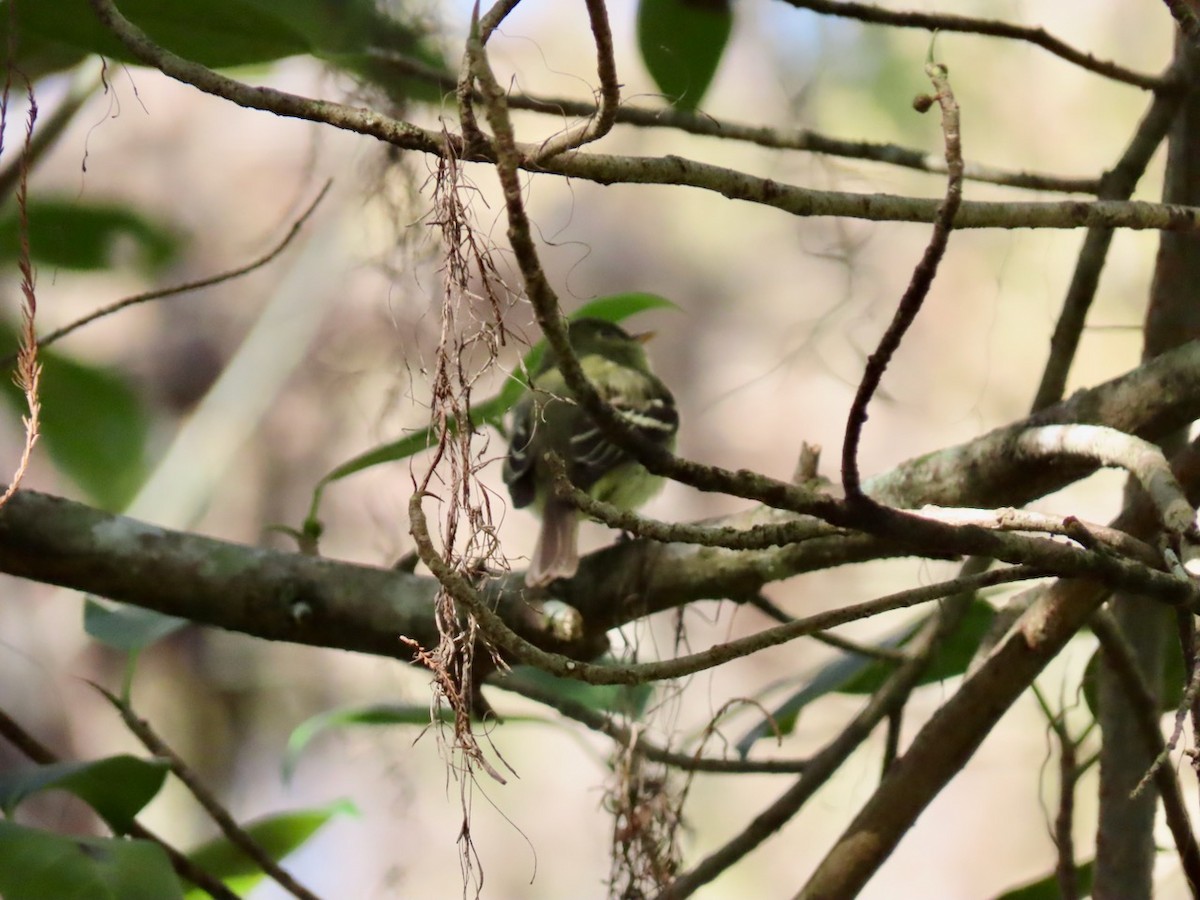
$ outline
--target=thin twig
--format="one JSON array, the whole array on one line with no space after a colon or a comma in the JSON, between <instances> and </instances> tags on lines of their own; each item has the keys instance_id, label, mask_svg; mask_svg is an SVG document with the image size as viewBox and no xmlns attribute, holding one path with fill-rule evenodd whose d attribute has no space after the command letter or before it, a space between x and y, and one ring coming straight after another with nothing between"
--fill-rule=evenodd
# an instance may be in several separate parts
<instances>
[{"instance_id":1,"label":"thin twig","mask_svg":"<svg viewBox=\"0 0 1200 900\"><path fill-rule=\"evenodd\" d=\"M684 771L705 772L715 774L796 774L804 771L808 760L759 760L718 758L673 751L655 745L629 727L601 712L519 675L508 675L491 682L492 686L508 690L553 708L563 715L607 736L620 745L652 761Z\"/></svg>"},{"instance_id":2,"label":"thin twig","mask_svg":"<svg viewBox=\"0 0 1200 900\"><path fill-rule=\"evenodd\" d=\"M110 304L47 334L38 341L39 348L52 344L81 328L97 320L111 315L128 307L151 301L172 297L224 283L248 274L272 262L290 245L332 187L332 180L328 180L310 204L294 222L280 241L266 253L252 261L234 269L196 280L131 296ZM10 356L0 360L0 365L7 365L14 357Z\"/></svg>"},{"instance_id":3,"label":"thin twig","mask_svg":"<svg viewBox=\"0 0 1200 900\"><path fill-rule=\"evenodd\" d=\"M1164 528L1177 537L1195 534L1195 512L1160 448L1155 444L1107 427L1090 425L1073 424L1033 428L1020 435L1014 445L1014 451L1032 458L1044 459L1074 457L1088 459L1102 465L1123 468L1135 479L1151 502Z\"/></svg>"},{"instance_id":4,"label":"thin twig","mask_svg":"<svg viewBox=\"0 0 1200 900\"><path fill-rule=\"evenodd\" d=\"M936 93L930 104L936 100L941 109L946 158L949 174L945 197L939 208L929 242L900 301L895 314L875 351L869 358L848 415L842 454L842 482L848 502L861 505L866 499L862 491L857 456L863 427L867 419L868 406L905 334L917 316L932 284L945 251L962 196L963 166L958 107L951 89L946 68L939 64L930 63L925 67Z\"/></svg>"},{"instance_id":5,"label":"thin twig","mask_svg":"<svg viewBox=\"0 0 1200 900\"><path fill-rule=\"evenodd\" d=\"M1074 843L1075 793L1080 773L1077 757L1078 743L1071 735L1061 715L1050 717L1051 728L1058 740L1059 752L1059 779L1058 806L1053 827L1053 838L1056 849L1056 878L1061 900L1075 900L1078 896L1078 879L1076 869Z\"/></svg>"},{"instance_id":6,"label":"thin twig","mask_svg":"<svg viewBox=\"0 0 1200 900\"><path fill-rule=\"evenodd\" d=\"M939 175L947 173L944 158L921 150L890 143L835 138L807 128L789 129L747 124L684 109L642 107L623 104L615 110L615 124L644 128L664 128L688 134L749 143L771 149L794 150L884 164ZM1073 177L1034 172L1008 170L967 160L964 164L964 176L967 180L1029 190L1097 195L1102 185L1099 177ZM535 112L560 117L595 118L600 110L596 103L564 97L550 97L510 91L506 98L510 109ZM401 73L436 86L450 93L458 93L460 83L447 72L394 52L370 48L365 51L373 59L393 65ZM464 123L464 138L468 130Z\"/></svg>"},{"instance_id":7,"label":"thin twig","mask_svg":"<svg viewBox=\"0 0 1200 900\"><path fill-rule=\"evenodd\" d=\"M908 659L908 654L898 649L865 645L829 632L818 632L809 636L814 640L844 652L892 663L898 663ZM796 621L795 617L788 614L760 593L752 596L742 602L759 610L780 624L786 624Z\"/></svg>"},{"instance_id":8,"label":"thin twig","mask_svg":"<svg viewBox=\"0 0 1200 900\"><path fill-rule=\"evenodd\" d=\"M854 19L860 21L893 27L916 28L935 32L939 31L967 33L1018 40L1033 44L1075 65L1110 79L1148 90L1163 90L1174 86L1169 79L1139 73L1113 63L1097 59L1092 55L1076 49L1042 29L1016 25L1005 21L983 19L946 13L928 13L887 10L870 4L837 0L785 0L789 5L822 14ZM1179 5L1182 0L1166 0L1169 6Z\"/></svg>"},{"instance_id":9,"label":"thin twig","mask_svg":"<svg viewBox=\"0 0 1200 900\"><path fill-rule=\"evenodd\" d=\"M535 165L537 146L511 143L515 166L603 184L622 183L692 186L743 201L754 202L803 216L842 216L873 221L934 222L939 206L937 200L811 190L676 156L654 157L618 156L590 153L567 153ZM362 108L305 97L270 88L247 85L182 58L157 45L118 12L111 0L88 0L103 22L135 57L175 79L242 107L324 124L376 138L398 148L440 156L446 151L443 133ZM1095 226L1192 232L1200 229L1200 209L1168 204L1064 201L1055 203L966 202L960 207L956 228L1074 228ZM461 147L457 151L465 160L497 162L497 155L487 148ZM585 408L592 402L579 395Z\"/></svg>"},{"instance_id":10,"label":"thin twig","mask_svg":"<svg viewBox=\"0 0 1200 900\"><path fill-rule=\"evenodd\" d=\"M726 843L676 879L658 896L657 900L681 900L716 878L785 825L818 789L822 787L881 722L903 707L938 647L959 627L973 597L972 588L945 601L936 614L921 628L908 645L909 658L897 668L852 721L827 745L811 759L797 782Z\"/></svg>"},{"instance_id":11,"label":"thin twig","mask_svg":"<svg viewBox=\"0 0 1200 900\"><path fill-rule=\"evenodd\" d=\"M545 458L557 496L567 501L589 517L613 528L635 536L665 543L683 543L737 550L756 550L792 546L808 541L847 536L853 532L810 518L786 518L781 521L751 524L745 527L719 526L702 523L673 523L657 520L594 498L568 481L563 461L556 454L547 454ZM1077 519L1012 508L990 509L926 506L909 513L923 519L961 527L968 525L1000 532L1021 532L1078 537L1083 526L1091 540L1088 550L1100 545L1149 566L1157 567L1162 563L1161 554L1148 544L1106 526L1088 523L1084 526ZM1190 517L1190 506L1171 503L1172 521L1182 527ZM1074 455L1107 464L1099 460L1093 447L1090 454L1061 450L1058 457ZM1022 437L1018 436L1014 443L1014 452L1020 452ZM1136 438L1128 438L1139 448L1146 443ZM1040 458L1046 454L1030 450L1030 457ZM1116 432L1122 440L1130 436Z\"/></svg>"},{"instance_id":12,"label":"thin twig","mask_svg":"<svg viewBox=\"0 0 1200 900\"><path fill-rule=\"evenodd\" d=\"M480 15L480 2L476 0L474 15L479 24L479 41L485 46L492 34L515 8L520 4L521 0L497 0L486 14Z\"/></svg>"},{"instance_id":13,"label":"thin twig","mask_svg":"<svg viewBox=\"0 0 1200 900\"><path fill-rule=\"evenodd\" d=\"M165 852L176 874L203 890L216 900L239 900L238 896L212 875L197 866L185 855L134 820L125 831L126 836L152 842ZM31 761L43 766L60 762L59 757L27 731L4 711L0 709L0 736L7 740Z\"/></svg>"},{"instance_id":14,"label":"thin twig","mask_svg":"<svg viewBox=\"0 0 1200 900\"><path fill-rule=\"evenodd\" d=\"M126 702L98 685L93 685L118 711L124 723L149 752L167 762L172 773L180 780L213 820L231 844L243 853L269 877L278 883L282 888L301 900L320 900L317 896L300 884L275 861L234 819L227 809L220 803L183 759L159 737L146 720L140 718Z\"/></svg>"},{"instance_id":15,"label":"thin twig","mask_svg":"<svg viewBox=\"0 0 1200 900\"><path fill-rule=\"evenodd\" d=\"M612 130L620 100L620 90L615 61L611 28L609 24L605 0L585 0L597 55L597 72L600 83L600 103L595 117L548 140L535 160L540 162L566 151L576 149L586 144L600 139Z\"/></svg>"}]
</instances>

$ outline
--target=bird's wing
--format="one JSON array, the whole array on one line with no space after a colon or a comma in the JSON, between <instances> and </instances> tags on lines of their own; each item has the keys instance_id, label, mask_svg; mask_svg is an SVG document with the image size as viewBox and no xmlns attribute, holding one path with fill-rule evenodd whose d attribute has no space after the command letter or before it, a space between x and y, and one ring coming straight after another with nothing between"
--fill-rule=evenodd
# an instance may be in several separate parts
<instances>
[{"instance_id":1,"label":"bird's wing","mask_svg":"<svg viewBox=\"0 0 1200 900\"><path fill-rule=\"evenodd\" d=\"M601 394L627 424L651 441L666 446L672 442L678 429L679 418L672 395L657 377L590 355L582 361L584 369ZM629 461L629 455L609 440L582 409L575 407L574 414L580 419L571 431L571 481L586 491L611 470Z\"/></svg>"},{"instance_id":2,"label":"bird's wing","mask_svg":"<svg viewBox=\"0 0 1200 900\"><path fill-rule=\"evenodd\" d=\"M536 498L536 483L534 475L535 453L532 444L535 428L536 405L533 393L528 391L514 408L508 453L503 466L503 478L509 489L514 504L517 508L528 506Z\"/></svg>"}]
</instances>

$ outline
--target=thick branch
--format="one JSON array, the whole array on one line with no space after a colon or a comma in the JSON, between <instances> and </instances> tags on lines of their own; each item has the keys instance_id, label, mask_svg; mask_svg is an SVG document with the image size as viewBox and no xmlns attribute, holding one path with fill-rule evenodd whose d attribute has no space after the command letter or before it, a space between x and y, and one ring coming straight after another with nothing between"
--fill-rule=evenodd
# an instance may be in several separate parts
<instances>
[{"instance_id":1,"label":"thick branch","mask_svg":"<svg viewBox=\"0 0 1200 900\"><path fill-rule=\"evenodd\" d=\"M404 634L429 647L436 643L431 610L437 584L429 578L289 553L259 549L163 529L34 492L22 491L0 513L0 572L97 594L166 613L264 638L352 650L405 659L411 654L397 639ZM1013 452L1013 440L1031 424L1050 422L1099 422L1153 439L1200 417L1200 342L1163 355L1119 379L1077 394L1064 403L971 442L923 456L865 483L866 491L893 506L994 506L1028 502L1088 473L1093 467L1032 462ZM902 553L897 544L857 535L834 535L770 550L742 551L636 541L610 547L584 559L580 577L557 587L562 600L581 611L590 628L605 630L641 615L701 599L752 595L765 583L808 571ZM492 584L502 618L532 640L546 642L519 591L520 576ZM781 514L759 509L748 520L778 519ZM629 578L641 579L639 595L630 599ZM744 514L729 524L748 523Z\"/></svg>"}]
</instances>

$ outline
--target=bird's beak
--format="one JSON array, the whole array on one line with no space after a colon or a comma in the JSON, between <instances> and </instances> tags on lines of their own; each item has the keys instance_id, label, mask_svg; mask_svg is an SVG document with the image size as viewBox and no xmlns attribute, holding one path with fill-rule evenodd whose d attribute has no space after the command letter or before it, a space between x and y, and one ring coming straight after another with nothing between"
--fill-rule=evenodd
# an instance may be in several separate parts
<instances>
[{"instance_id":1,"label":"bird's beak","mask_svg":"<svg viewBox=\"0 0 1200 900\"><path fill-rule=\"evenodd\" d=\"M640 333L632 335L633 339L640 344L645 345L656 336L657 331L649 331Z\"/></svg>"}]
</instances>

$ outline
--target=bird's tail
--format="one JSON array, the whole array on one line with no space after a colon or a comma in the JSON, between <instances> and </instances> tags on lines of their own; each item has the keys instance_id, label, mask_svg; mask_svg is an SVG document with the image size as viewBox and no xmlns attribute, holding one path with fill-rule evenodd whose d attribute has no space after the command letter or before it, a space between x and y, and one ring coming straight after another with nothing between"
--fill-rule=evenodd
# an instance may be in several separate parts
<instances>
[{"instance_id":1,"label":"bird's tail","mask_svg":"<svg viewBox=\"0 0 1200 900\"><path fill-rule=\"evenodd\" d=\"M579 561L577 539L580 518L577 510L567 502L551 497L546 501L542 514L541 530L531 563L526 575L526 583L532 587L544 586L558 578L567 578L573 576L578 568Z\"/></svg>"}]
</instances>

